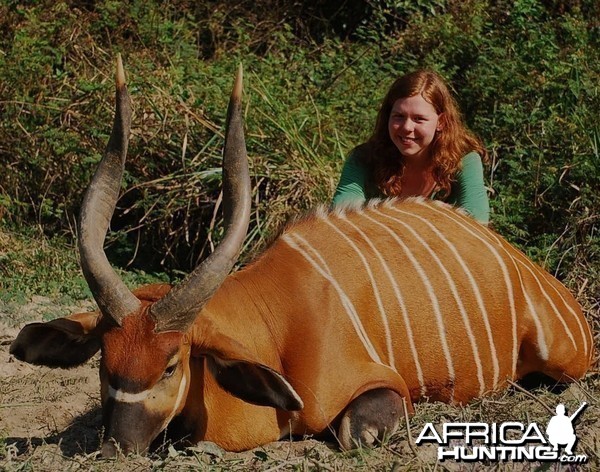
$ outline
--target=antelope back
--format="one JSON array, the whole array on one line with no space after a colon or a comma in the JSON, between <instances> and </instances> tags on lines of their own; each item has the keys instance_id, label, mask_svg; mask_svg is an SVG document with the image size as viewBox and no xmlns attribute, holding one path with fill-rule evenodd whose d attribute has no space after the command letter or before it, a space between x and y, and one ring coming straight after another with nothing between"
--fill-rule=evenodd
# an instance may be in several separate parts
<instances>
[{"instance_id":1,"label":"antelope back","mask_svg":"<svg viewBox=\"0 0 600 472\"><path fill-rule=\"evenodd\" d=\"M495 233L461 212L441 203L417 199L376 202L362 209L321 212L287 230L278 241L279 250L287 253L289 270L305 275L303 285L319 299L315 329L338 348L349 345L372 363L386 366L402 375L414 400L423 396L444 401L463 402L505 385L507 380L518 378L530 372L541 371L559 380L580 377L590 365L592 354L592 336L580 307L565 287ZM311 324L306 313L296 323Z\"/></svg>"}]
</instances>

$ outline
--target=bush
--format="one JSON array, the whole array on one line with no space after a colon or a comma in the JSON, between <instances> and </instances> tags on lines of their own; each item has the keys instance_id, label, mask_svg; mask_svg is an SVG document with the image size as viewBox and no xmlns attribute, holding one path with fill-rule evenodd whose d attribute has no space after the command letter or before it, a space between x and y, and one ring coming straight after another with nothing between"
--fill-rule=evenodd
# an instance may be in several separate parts
<instances>
[{"instance_id":1,"label":"bush","mask_svg":"<svg viewBox=\"0 0 600 472\"><path fill-rule=\"evenodd\" d=\"M431 67L441 72L453 86L470 127L486 141L492 157L488 173L495 228L534 258L579 286L599 264L600 164L598 5L590 0L573 2L524 0L493 2L488 0L348 1L332 12L327 1L306 5L292 1L214 2L39 2L32 4L9 2L0 7L0 166L0 217L12 227L38 225L48 233L62 232L71 238L81 196L105 145L112 120L114 55L123 52L135 113L123 194L113 220L109 248L112 260L143 269L189 270L221 239L221 228L215 206L220 189L220 155L227 98L237 63L244 63L246 132L253 179L254 213L244 254L246 258L290 215L330 200L345 154L370 133L380 100L394 77L417 67Z\"/></svg>"}]
</instances>

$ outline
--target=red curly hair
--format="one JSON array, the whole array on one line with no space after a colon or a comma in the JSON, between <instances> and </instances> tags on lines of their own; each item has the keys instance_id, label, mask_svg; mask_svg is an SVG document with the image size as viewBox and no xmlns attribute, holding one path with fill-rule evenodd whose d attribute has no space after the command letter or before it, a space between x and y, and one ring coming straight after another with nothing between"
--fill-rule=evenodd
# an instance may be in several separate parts
<instances>
[{"instance_id":1,"label":"red curly hair","mask_svg":"<svg viewBox=\"0 0 600 472\"><path fill-rule=\"evenodd\" d=\"M398 99L411 97L419 94L434 107L440 118L443 129L437 133L430 145L430 157L432 161L432 173L437 186L441 191L442 196L448 196L455 175L460 168L462 157L472 151L476 151L481 157L483 161L487 161L488 154L481 140L468 130L464 124L457 104L441 76L431 70L418 70L395 80L386 95L379 110L374 131L367 142L366 165L372 169L373 184L386 196L398 196L401 192L401 180L405 164L404 158L391 140L388 129L389 117L394 104Z\"/></svg>"}]
</instances>

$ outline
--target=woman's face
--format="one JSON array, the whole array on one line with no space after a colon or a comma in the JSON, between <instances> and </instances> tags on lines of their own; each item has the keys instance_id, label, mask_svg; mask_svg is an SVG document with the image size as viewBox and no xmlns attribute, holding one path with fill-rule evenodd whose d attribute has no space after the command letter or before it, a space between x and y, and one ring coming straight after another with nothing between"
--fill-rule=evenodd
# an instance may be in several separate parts
<instances>
[{"instance_id":1,"label":"woman's face","mask_svg":"<svg viewBox=\"0 0 600 472\"><path fill-rule=\"evenodd\" d=\"M428 148L434 138L436 131L441 130L440 117L431 103L427 102L420 94L409 97L398 99L394 104L389 117L388 126L389 134L392 141L399 150L402 155L410 160L428 158Z\"/></svg>"}]
</instances>

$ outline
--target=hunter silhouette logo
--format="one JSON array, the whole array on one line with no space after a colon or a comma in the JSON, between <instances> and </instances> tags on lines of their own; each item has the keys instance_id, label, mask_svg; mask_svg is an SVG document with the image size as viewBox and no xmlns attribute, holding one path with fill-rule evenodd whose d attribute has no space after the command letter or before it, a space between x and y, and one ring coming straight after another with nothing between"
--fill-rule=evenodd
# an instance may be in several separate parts
<instances>
[{"instance_id":1,"label":"hunter silhouette logo","mask_svg":"<svg viewBox=\"0 0 600 472\"><path fill-rule=\"evenodd\" d=\"M585 401L572 416L568 417L565 414L565 407L563 403L556 406L556 415L549 421L546 431L549 441L553 446L553 450L557 451L559 445L566 445L565 449L565 453L569 455L573 454L572 448L577 440L574 429L573 420L587 407L587 403Z\"/></svg>"},{"instance_id":2,"label":"hunter silhouette logo","mask_svg":"<svg viewBox=\"0 0 600 472\"><path fill-rule=\"evenodd\" d=\"M575 455L573 449L577 441L573 422L588 405L584 402L571 416L567 416L564 403L556 406L556 413L547 424L545 435L537 423L524 424L520 422L486 423L444 423L440 431L431 423L426 424L415 442L418 445L433 443L438 445L437 456L440 461L453 460L460 462L489 461L509 461L522 462L529 461L575 463L585 463L589 460L586 455ZM560 446L564 446L564 453L561 453Z\"/></svg>"}]
</instances>

